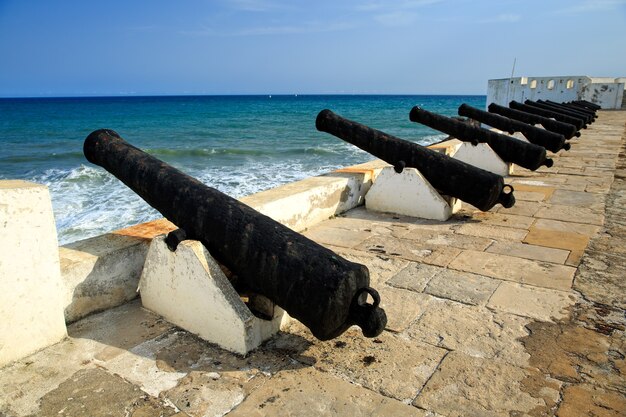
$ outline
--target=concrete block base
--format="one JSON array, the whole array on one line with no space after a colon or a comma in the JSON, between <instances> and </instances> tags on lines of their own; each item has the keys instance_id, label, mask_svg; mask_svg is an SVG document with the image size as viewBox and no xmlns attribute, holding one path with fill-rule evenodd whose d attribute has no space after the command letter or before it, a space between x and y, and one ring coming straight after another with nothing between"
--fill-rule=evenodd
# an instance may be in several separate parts
<instances>
[{"instance_id":1,"label":"concrete block base","mask_svg":"<svg viewBox=\"0 0 626 417\"><path fill-rule=\"evenodd\" d=\"M452 197L443 196L436 190L432 186L416 168L405 168L401 174L396 173L393 167L389 166L384 168L378 176L365 198L367 210L392 213L421 218L445 221L454 213L461 208L461 201Z\"/></svg>"},{"instance_id":2,"label":"concrete block base","mask_svg":"<svg viewBox=\"0 0 626 417\"><path fill-rule=\"evenodd\" d=\"M454 158L474 166L494 173L503 176L511 175L513 172L513 164L504 162L491 148L488 144L480 143L475 146L468 142L463 142L457 147L455 152L451 156Z\"/></svg>"},{"instance_id":3,"label":"concrete block base","mask_svg":"<svg viewBox=\"0 0 626 417\"><path fill-rule=\"evenodd\" d=\"M256 317L241 299L215 260L200 242L189 240L181 242L174 253L169 250L164 242L165 236L155 237L150 246L140 281L139 289L144 307L162 316L170 322L206 340L232 352L244 355L257 347L279 330L283 319L286 315L283 310L275 305L272 320L264 320Z\"/></svg>"},{"instance_id":4,"label":"concrete block base","mask_svg":"<svg viewBox=\"0 0 626 417\"><path fill-rule=\"evenodd\" d=\"M58 342L66 336L66 329L63 311L63 303L64 287L61 280L57 236L50 198L47 187L29 182L13 180L0 180L0 366L29 355L39 350Z\"/></svg>"}]
</instances>

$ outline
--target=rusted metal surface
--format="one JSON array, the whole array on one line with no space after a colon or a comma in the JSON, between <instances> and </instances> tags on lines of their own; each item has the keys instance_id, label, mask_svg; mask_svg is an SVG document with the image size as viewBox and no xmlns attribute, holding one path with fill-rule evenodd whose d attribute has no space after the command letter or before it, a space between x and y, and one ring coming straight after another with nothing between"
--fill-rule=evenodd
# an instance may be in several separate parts
<instances>
[{"instance_id":1,"label":"rusted metal surface","mask_svg":"<svg viewBox=\"0 0 626 417\"><path fill-rule=\"evenodd\" d=\"M602 107L594 103L590 102L586 100L576 100L572 102L585 106L590 109L595 110L601 110Z\"/></svg>"},{"instance_id":2,"label":"rusted metal surface","mask_svg":"<svg viewBox=\"0 0 626 417\"><path fill-rule=\"evenodd\" d=\"M585 111L597 118L597 115L596 110L586 107L582 104L575 102L569 102L565 103L562 103L572 108L579 110Z\"/></svg>"},{"instance_id":3,"label":"rusted metal surface","mask_svg":"<svg viewBox=\"0 0 626 417\"><path fill-rule=\"evenodd\" d=\"M534 106L529 105L520 103L516 101L512 101L508 104L510 108L534 114L545 117L550 118L556 119L558 121L571 124L575 126L577 130L583 129L584 122L580 119L568 116L558 112L545 109Z\"/></svg>"},{"instance_id":4,"label":"rusted metal surface","mask_svg":"<svg viewBox=\"0 0 626 417\"><path fill-rule=\"evenodd\" d=\"M169 220L183 230L187 238L201 241L213 256L236 275L244 290L263 295L284 309L293 317L305 324L318 339L327 340L338 336L353 324L360 326L367 337L373 337L381 333L386 323L386 315L378 305L380 300L376 291L369 287L369 271L365 266L348 261L329 250L223 193L206 185L129 144L111 130L98 130L88 136L84 144L84 154L90 162L101 166L117 177ZM182 236L173 234L171 241L173 246ZM366 302L368 294L374 299L373 305Z\"/></svg>"},{"instance_id":5,"label":"rusted metal surface","mask_svg":"<svg viewBox=\"0 0 626 417\"><path fill-rule=\"evenodd\" d=\"M526 100L524 103L528 105L548 110L552 111L575 118L581 120L583 124L583 129L587 126L592 119L586 115L581 115L569 110L560 108L554 105L541 101L536 101Z\"/></svg>"},{"instance_id":6,"label":"rusted metal surface","mask_svg":"<svg viewBox=\"0 0 626 417\"><path fill-rule=\"evenodd\" d=\"M544 147L529 143L479 127L427 111L416 106L411 111L409 117L411 121L420 123L450 135L462 141L477 143L487 143L498 156L504 161L508 163L514 163L518 165L531 170L535 170L544 165L548 167L553 165L552 159L547 158L546 151Z\"/></svg>"},{"instance_id":7,"label":"rusted metal surface","mask_svg":"<svg viewBox=\"0 0 626 417\"><path fill-rule=\"evenodd\" d=\"M579 113L588 117L589 119L589 123L591 123L597 118L596 113L588 109L582 107L578 107L574 105L566 103L559 103L549 100L538 100L538 102L545 103L552 105L556 107L575 112L575 113Z\"/></svg>"},{"instance_id":8,"label":"rusted metal surface","mask_svg":"<svg viewBox=\"0 0 626 417\"><path fill-rule=\"evenodd\" d=\"M488 107L489 113L494 113L529 124L534 125L541 124L545 129L564 135L565 139L570 139L575 136L580 137L580 133L574 125L567 123L560 122L556 120L538 115L506 107L491 102Z\"/></svg>"},{"instance_id":9,"label":"rusted metal surface","mask_svg":"<svg viewBox=\"0 0 626 417\"><path fill-rule=\"evenodd\" d=\"M570 146L566 141L564 136L545 129L538 128L528 124L496 114L487 112L463 103L458 109L458 114L486 124L490 126L509 133L521 132L531 143L541 146L555 153L562 149L569 150Z\"/></svg>"},{"instance_id":10,"label":"rusted metal surface","mask_svg":"<svg viewBox=\"0 0 626 417\"><path fill-rule=\"evenodd\" d=\"M405 167L418 169L439 193L452 196L471 204L481 210L486 211L498 203L507 208L513 206L515 201L512 187L505 185L502 177L457 160L412 142L401 139L342 117L329 110L323 110L318 115L316 121L316 128L321 131L326 132L354 145L394 166L397 172L401 172Z\"/></svg>"}]
</instances>

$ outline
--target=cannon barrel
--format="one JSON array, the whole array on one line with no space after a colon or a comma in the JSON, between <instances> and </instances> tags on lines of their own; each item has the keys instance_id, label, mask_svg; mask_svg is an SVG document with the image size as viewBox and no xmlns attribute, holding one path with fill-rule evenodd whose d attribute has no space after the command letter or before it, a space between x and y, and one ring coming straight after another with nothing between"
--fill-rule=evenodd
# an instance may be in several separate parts
<instances>
[{"instance_id":1,"label":"cannon barrel","mask_svg":"<svg viewBox=\"0 0 626 417\"><path fill-rule=\"evenodd\" d=\"M597 117L594 111L584 108L575 106L570 104L564 103L560 103L549 100L538 100L538 102L543 103L550 104L550 105L570 111L576 114L580 114L585 116L589 119L589 123L593 122Z\"/></svg>"},{"instance_id":2,"label":"cannon barrel","mask_svg":"<svg viewBox=\"0 0 626 417\"><path fill-rule=\"evenodd\" d=\"M532 125L541 124L546 129L556 133L562 134L566 139L570 139L575 136L579 137L580 133L574 125L557 121L553 119L522 111L502 106L492 102L488 107L489 112L494 113Z\"/></svg>"},{"instance_id":3,"label":"cannon barrel","mask_svg":"<svg viewBox=\"0 0 626 417\"><path fill-rule=\"evenodd\" d=\"M553 118L558 121L571 124L575 126L577 130L582 129L584 124L581 119L572 117L559 113L555 111L549 110L535 106L520 103L516 101L512 101L508 104L510 108L538 115L549 118Z\"/></svg>"},{"instance_id":4,"label":"cannon barrel","mask_svg":"<svg viewBox=\"0 0 626 417\"><path fill-rule=\"evenodd\" d=\"M579 103L575 102L568 102L566 103L562 103L571 107L572 108L585 111L597 118L597 114L596 110L591 109Z\"/></svg>"},{"instance_id":5,"label":"cannon barrel","mask_svg":"<svg viewBox=\"0 0 626 417\"><path fill-rule=\"evenodd\" d=\"M427 111L416 106L410 112L409 117L411 121L420 123L448 134L462 141L471 142L475 144L476 142L487 143L498 156L504 161L508 163L514 163L518 165L531 170L535 170L544 165L550 167L553 163L552 159L546 157L546 148L529 143L479 127L470 125L461 121L450 118Z\"/></svg>"},{"instance_id":6,"label":"cannon barrel","mask_svg":"<svg viewBox=\"0 0 626 417\"><path fill-rule=\"evenodd\" d=\"M386 323L386 314L378 305L380 300L376 291L369 287L369 271L365 266L348 261L327 249L233 198L202 183L128 143L112 130L96 130L87 137L84 144L84 154L89 161L106 169L134 191L148 203L185 232L187 238L201 241L212 255L235 274L246 290L265 296L307 326L318 339L327 340L338 336L353 324L360 326L367 337L374 337L382 332ZM367 302L368 294L374 299L373 304Z\"/></svg>"},{"instance_id":7,"label":"cannon barrel","mask_svg":"<svg viewBox=\"0 0 626 417\"><path fill-rule=\"evenodd\" d=\"M475 108L466 104L462 104L458 109L458 114L475 120L511 134L515 132L520 132L532 143L543 147L555 153L562 149L569 150L571 146L565 142L565 136L543 129L509 118Z\"/></svg>"},{"instance_id":8,"label":"cannon barrel","mask_svg":"<svg viewBox=\"0 0 626 417\"><path fill-rule=\"evenodd\" d=\"M486 211L498 203L508 208L514 205L513 187L504 184L503 177L454 159L415 143L404 140L342 117L329 110L322 110L318 115L316 121L316 128L320 131L326 132L354 145L394 166L397 172L401 172L404 167L417 168L433 187L443 194L452 196L471 204L481 210ZM505 188L510 189L506 193Z\"/></svg>"},{"instance_id":9,"label":"cannon barrel","mask_svg":"<svg viewBox=\"0 0 626 417\"><path fill-rule=\"evenodd\" d=\"M580 104L588 108L596 111L602 109L602 107L594 103L590 102L586 100L575 100L574 103Z\"/></svg>"},{"instance_id":10,"label":"cannon barrel","mask_svg":"<svg viewBox=\"0 0 626 417\"><path fill-rule=\"evenodd\" d=\"M573 111L561 108L552 104L542 101L538 101L526 100L525 104L536 107L552 111L578 119L582 121L584 129L592 120L592 118L585 115L579 114Z\"/></svg>"}]
</instances>

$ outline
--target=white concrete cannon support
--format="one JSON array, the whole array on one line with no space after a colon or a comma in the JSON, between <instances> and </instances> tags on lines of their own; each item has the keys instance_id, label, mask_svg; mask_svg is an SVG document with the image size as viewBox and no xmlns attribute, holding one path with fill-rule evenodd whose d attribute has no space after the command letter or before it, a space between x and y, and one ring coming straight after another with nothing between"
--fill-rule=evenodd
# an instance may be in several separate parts
<instances>
[{"instance_id":1,"label":"white concrete cannon support","mask_svg":"<svg viewBox=\"0 0 626 417\"><path fill-rule=\"evenodd\" d=\"M165 243L165 237L161 235L154 238L150 246L139 285L142 302L144 307L162 316L170 322L230 351L244 355L257 347L280 329L282 319L288 317L280 307L274 306L273 320L263 320L253 315L222 271L219 265L199 241L187 240L180 243L175 252L170 251Z\"/></svg>"},{"instance_id":2,"label":"white concrete cannon support","mask_svg":"<svg viewBox=\"0 0 626 417\"><path fill-rule=\"evenodd\" d=\"M57 236L49 193L46 186L23 181L5 180L0 183L0 366L24 357L59 341L66 336L63 299L64 287L61 280Z\"/></svg>"},{"instance_id":3,"label":"white concrete cannon support","mask_svg":"<svg viewBox=\"0 0 626 417\"><path fill-rule=\"evenodd\" d=\"M376 178L365 198L367 210L392 213L421 218L445 221L454 213L461 208L461 201L453 197L443 196L436 190L432 186L416 168L406 168L399 174L395 172L393 167L389 166L384 168Z\"/></svg>"}]
</instances>

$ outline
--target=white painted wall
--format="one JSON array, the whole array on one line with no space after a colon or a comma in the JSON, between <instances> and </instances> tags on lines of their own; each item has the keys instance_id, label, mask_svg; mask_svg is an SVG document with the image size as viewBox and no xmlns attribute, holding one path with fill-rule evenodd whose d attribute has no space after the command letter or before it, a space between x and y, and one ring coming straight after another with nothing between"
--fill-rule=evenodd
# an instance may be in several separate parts
<instances>
[{"instance_id":1,"label":"white painted wall","mask_svg":"<svg viewBox=\"0 0 626 417\"><path fill-rule=\"evenodd\" d=\"M521 77L489 80L487 91L487 105L495 103L506 107L511 100L522 102L526 100L549 100L561 102L583 99L600 105L605 109L616 109L621 108L624 86L622 79L579 76L562 76L558 77Z\"/></svg>"}]
</instances>

